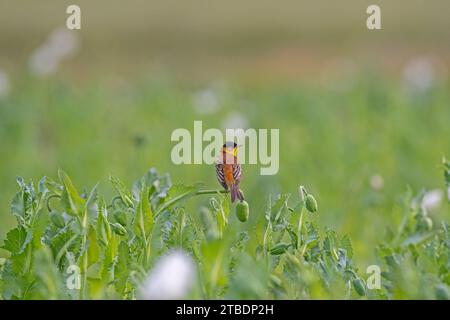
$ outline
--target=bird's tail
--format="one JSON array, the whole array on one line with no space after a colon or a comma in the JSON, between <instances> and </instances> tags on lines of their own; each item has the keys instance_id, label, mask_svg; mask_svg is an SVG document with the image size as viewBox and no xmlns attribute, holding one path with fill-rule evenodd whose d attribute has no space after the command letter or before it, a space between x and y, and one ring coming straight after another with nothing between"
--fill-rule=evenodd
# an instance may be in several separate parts
<instances>
[{"instance_id":1,"label":"bird's tail","mask_svg":"<svg viewBox=\"0 0 450 320\"><path fill-rule=\"evenodd\" d=\"M230 191L231 193L231 201L234 202L238 199L242 202L244 199L243 193L239 190L239 186L237 184L233 184Z\"/></svg>"}]
</instances>

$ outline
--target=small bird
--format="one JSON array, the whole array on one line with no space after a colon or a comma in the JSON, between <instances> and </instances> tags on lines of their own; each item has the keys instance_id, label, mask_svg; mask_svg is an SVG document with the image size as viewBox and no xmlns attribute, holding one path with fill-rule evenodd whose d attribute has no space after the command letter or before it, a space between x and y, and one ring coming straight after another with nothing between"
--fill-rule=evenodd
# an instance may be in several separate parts
<instances>
[{"instance_id":1,"label":"small bird","mask_svg":"<svg viewBox=\"0 0 450 320\"><path fill-rule=\"evenodd\" d=\"M241 166L238 162L237 155L237 151L238 145L234 142L226 142L221 149L221 153L219 155L215 165L216 171L216 175L219 182L224 188L226 190L230 190L231 196L231 201L234 202L238 198L241 202L245 199L242 193L239 189L239 185L241 177Z\"/></svg>"}]
</instances>

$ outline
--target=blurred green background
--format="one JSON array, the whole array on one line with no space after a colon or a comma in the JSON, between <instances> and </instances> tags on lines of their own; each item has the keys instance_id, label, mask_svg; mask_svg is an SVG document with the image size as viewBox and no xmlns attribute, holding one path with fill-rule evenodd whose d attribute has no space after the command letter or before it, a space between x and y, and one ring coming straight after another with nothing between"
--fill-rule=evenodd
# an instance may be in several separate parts
<instances>
[{"instance_id":1,"label":"blurred green background","mask_svg":"<svg viewBox=\"0 0 450 320\"><path fill-rule=\"evenodd\" d=\"M385 227L400 221L398 204L408 184L415 190L442 188L442 202L434 211L434 219L448 218L440 161L444 155L450 156L450 91L449 74L450 54L450 4L447 0L423 1L377 1L382 13L382 31L369 31L366 27L366 7L374 1L276 1L260 0L211 2L207 1L22 1L2 0L0 9L0 240L15 223L9 212L9 203L16 191L15 179L17 175L36 180L45 175L55 178L58 167L69 173L77 186L90 188L99 180L102 193L113 194L107 179L110 173L130 184L152 166L171 174L173 181L186 183L203 182L207 188L218 187L213 167L205 165L175 166L170 159L170 133L177 128L193 129L193 120L204 120L204 127L280 128L280 170L276 176L259 176L259 166L245 165L242 186L254 215L262 215L269 193L296 192L301 183L317 196L320 207L318 223L351 235L360 263L370 263L375 244L383 238ZM65 31L66 6L77 3L82 9L82 30Z\"/></svg>"}]
</instances>

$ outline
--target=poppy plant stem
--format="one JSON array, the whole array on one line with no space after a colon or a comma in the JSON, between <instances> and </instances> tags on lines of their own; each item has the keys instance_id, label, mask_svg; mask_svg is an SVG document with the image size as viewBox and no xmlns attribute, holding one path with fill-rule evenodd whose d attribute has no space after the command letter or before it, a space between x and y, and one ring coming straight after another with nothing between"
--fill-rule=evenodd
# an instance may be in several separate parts
<instances>
[{"instance_id":1,"label":"poppy plant stem","mask_svg":"<svg viewBox=\"0 0 450 320\"><path fill-rule=\"evenodd\" d=\"M224 194L229 193L229 190L219 190L215 189L217 190L199 190L193 195L198 195L213 194L222 193Z\"/></svg>"}]
</instances>

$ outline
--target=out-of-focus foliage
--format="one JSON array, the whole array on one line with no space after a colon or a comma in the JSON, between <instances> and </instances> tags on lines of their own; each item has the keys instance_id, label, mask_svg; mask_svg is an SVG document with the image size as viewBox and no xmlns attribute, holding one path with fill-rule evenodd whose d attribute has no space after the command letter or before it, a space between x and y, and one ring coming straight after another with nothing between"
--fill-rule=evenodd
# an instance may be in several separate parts
<instances>
[{"instance_id":1,"label":"out-of-focus foliage","mask_svg":"<svg viewBox=\"0 0 450 320\"><path fill-rule=\"evenodd\" d=\"M421 205L423 194L413 198L410 190L404 198L403 218L399 226L390 226L387 239L378 246L378 267L381 271L380 286L375 288L368 284L367 273L359 271L354 262L355 251L348 236L339 236L333 229L319 230L314 221L320 211L311 210L307 204L313 196L301 185L296 195L284 194L270 197L263 214L250 208L250 215L257 215L253 223L245 222L246 228L237 231L242 222L232 215L228 197L215 191L199 192L200 185L173 185L168 175L160 175L152 168L129 189L118 178L109 178L118 193L108 202L97 192L97 185L88 192L79 193L66 173L59 171L59 183L44 176L37 185L17 178L19 189L11 204L11 212L17 220L17 226L8 232L2 248L8 252L8 257L0 262L0 291L4 299L71 299L110 298L131 299L139 297L139 289L148 271L160 256L173 249L181 249L194 259L197 273L195 285L186 295L191 298L239 298L316 299L320 298L449 299L450 273L450 238L447 222L429 220L427 209ZM186 209L185 202L197 196L211 196L209 206L201 207L201 215ZM448 163L445 163L445 173L448 184Z\"/></svg>"}]
</instances>

